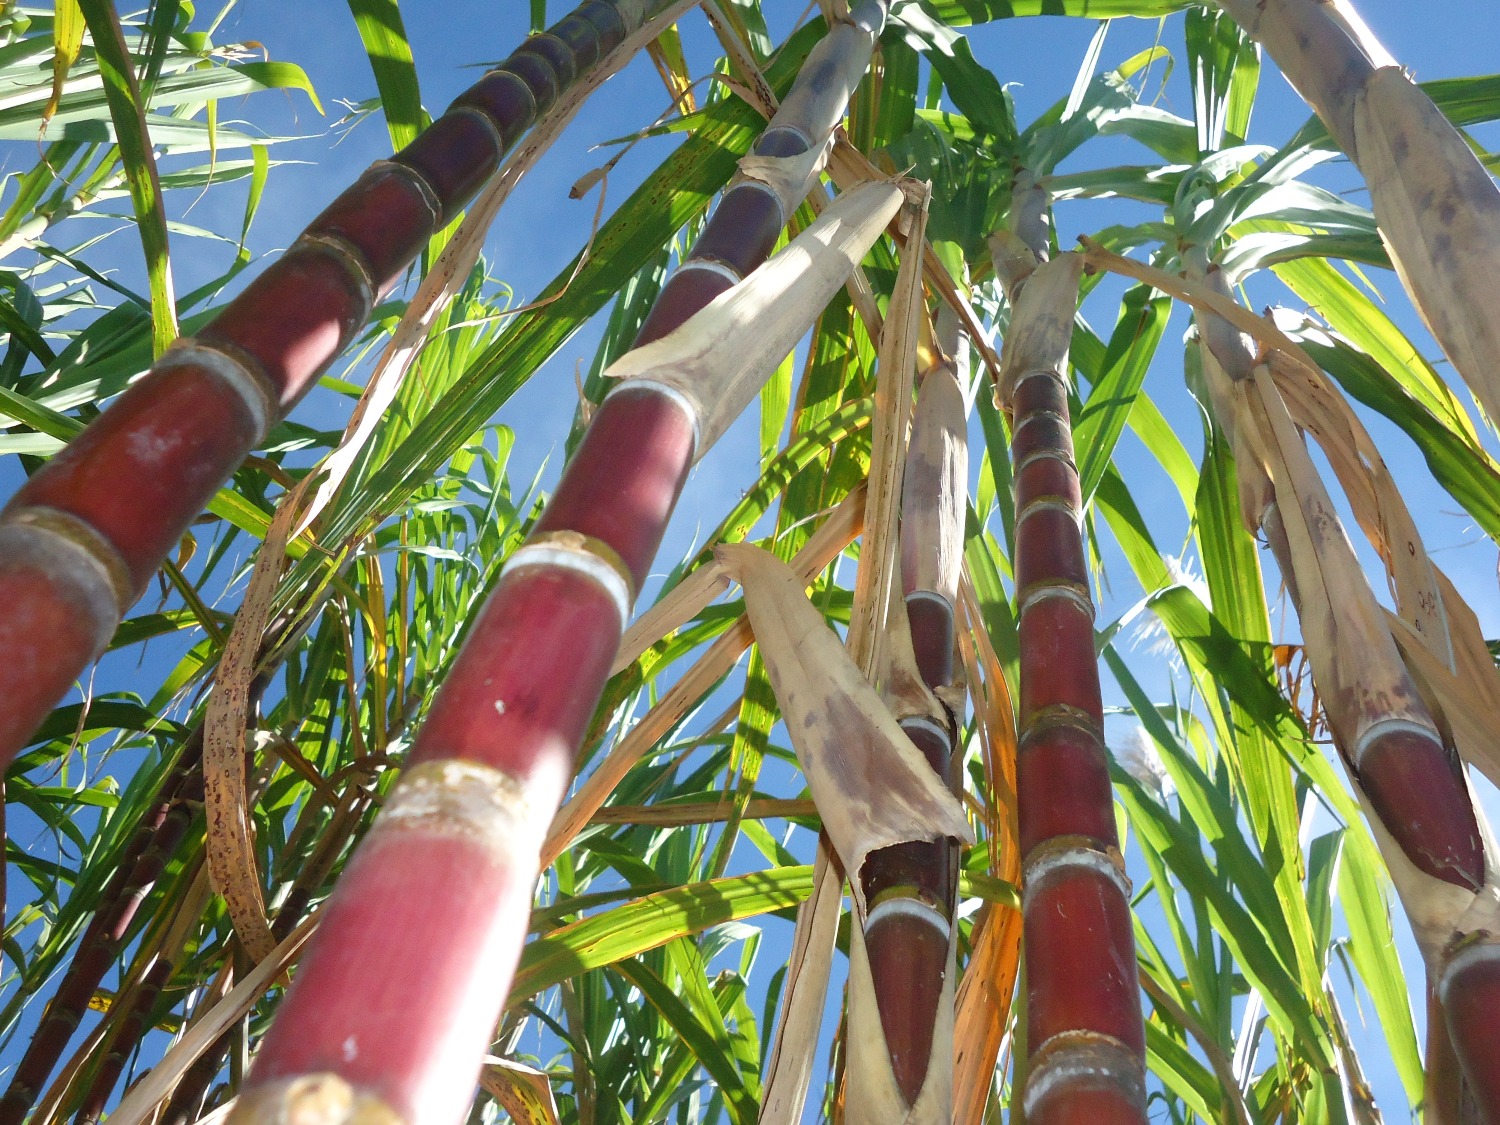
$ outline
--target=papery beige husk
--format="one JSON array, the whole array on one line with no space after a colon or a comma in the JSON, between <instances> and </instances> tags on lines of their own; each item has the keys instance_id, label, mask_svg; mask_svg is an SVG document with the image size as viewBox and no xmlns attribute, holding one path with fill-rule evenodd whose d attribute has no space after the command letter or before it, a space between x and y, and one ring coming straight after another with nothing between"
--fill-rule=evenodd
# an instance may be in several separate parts
<instances>
[{"instance_id":1,"label":"papery beige husk","mask_svg":"<svg viewBox=\"0 0 1500 1125\"><path fill-rule=\"evenodd\" d=\"M955 608L962 557L967 481L967 433L963 393L952 363L943 363L929 370L920 385L907 458L902 501L902 568L908 588L937 592Z\"/></svg>"},{"instance_id":2,"label":"papery beige husk","mask_svg":"<svg viewBox=\"0 0 1500 1125\"><path fill-rule=\"evenodd\" d=\"M1038 266L1027 280L1018 297L1002 352L1002 401L1008 402L1018 379L1027 372L1045 370L1066 373L1077 302L1078 288L1084 262L1081 254L1067 253Z\"/></svg>"},{"instance_id":3,"label":"papery beige husk","mask_svg":"<svg viewBox=\"0 0 1500 1125\"><path fill-rule=\"evenodd\" d=\"M859 872L868 852L908 841L932 841L950 837L969 843L972 838L962 806L945 787L896 722L820 614L805 597L803 580L770 553L746 544L721 545L714 552L744 589L747 613L791 739L826 829L846 872ZM852 889L862 915L867 911L857 881Z\"/></svg>"},{"instance_id":4,"label":"papery beige husk","mask_svg":"<svg viewBox=\"0 0 1500 1125\"><path fill-rule=\"evenodd\" d=\"M952 1089L953 1027L951 1018L937 1018L924 1083L915 1103L908 1107L894 1077L862 932L857 925L850 928L849 987L850 1018L847 1023L846 1040L848 1081L845 1092L845 1121L887 1125L952 1125ZM938 1013L953 1012L957 969L954 945L950 934L948 966L938 1001Z\"/></svg>"},{"instance_id":5,"label":"papery beige husk","mask_svg":"<svg viewBox=\"0 0 1500 1125\"><path fill-rule=\"evenodd\" d=\"M820 837L814 868L812 894L798 909L792 949L788 962L777 1033L765 1071L765 1084L758 1121L762 1125L794 1125L801 1121L811 1076L843 906L842 901L843 875L834 861L826 835Z\"/></svg>"},{"instance_id":6,"label":"papery beige husk","mask_svg":"<svg viewBox=\"0 0 1500 1125\"><path fill-rule=\"evenodd\" d=\"M1369 187L1379 228L1403 282L1428 327L1493 421L1500 418L1500 376L1495 363L1500 351L1500 305L1494 298L1500 290L1500 189L1460 135L1430 100L1398 67L1381 69L1371 76L1354 112L1358 163Z\"/></svg>"},{"instance_id":7,"label":"papery beige husk","mask_svg":"<svg viewBox=\"0 0 1500 1125\"><path fill-rule=\"evenodd\" d=\"M701 432L696 454L700 458L742 412L885 229L906 197L896 182L865 184L841 196L788 246L665 337L625 354L605 371L607 378L644 379L676 390L694 406Z\"/></svg>"}]
</instances>

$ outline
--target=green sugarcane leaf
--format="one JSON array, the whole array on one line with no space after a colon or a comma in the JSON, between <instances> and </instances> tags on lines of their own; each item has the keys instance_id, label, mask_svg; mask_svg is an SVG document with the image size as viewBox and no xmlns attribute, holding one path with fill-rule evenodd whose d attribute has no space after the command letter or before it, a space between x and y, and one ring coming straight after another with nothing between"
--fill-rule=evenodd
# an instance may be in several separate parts
<instances>
[{"instance_id":1,"label":"green sugarcane leaf","mask_svg":"<svg viewBox=\"0 0 1500 1125\"><path fill-rule=\"evenodd\" d=\"M1170 1035L1160 1022L1150 1019L1146 1024L1147 1065L1150 1071L1190 1109L1206 1121L1221 1121L1225 1119L1222 1107L1224 1094L1215 1075L1196 1058L1186 1043Z\"/></svg>"},{"instance_id":2,"label":"green sugarcane leaf","mask_svg":"<svg viewBox=\"0 0 1500 1125\"><path fill-rule=\"evenodd\" d=\"M1074 447L1082 451L1078 467L1085 507L1098 483L1134 408L1148 369L1165 329L1172 302L1145 286L1135 286L1124 295L1121 312L1100 369L1087 373L1093 386L1074 424Z\"/></svg>"},{"instance_id":3,"label":"green sugarcane leaf","mask_svg":"<svg viewBox=\"0 0 1500 1125\"><path fill-rule=\"evenodd\" d=\"M84 16L77 0L57 0L54 10L54 54L51 93L41 113L42 131L57 111L69 71L78 58L81 50L85 28Z\"/></svg>"},{"instance_id":4,"label":"green sugarcane leaf","mask_svg":"<svg viewBox=\"0 0 1500 1125\"><path fill-rule=\"evenodd\" d=\"M1377 1020L1410 1103L1421 1102L1423 1084L1421 1054L1414 1026L1411 1002L1397 949L1390 916L1389 877L1373 841L1358 822L1345 833L1343 859L1338 872L1338 894L1349 930L1348 952L1373 1003Z\"/></svg>"},{"instance_id":5,"label":"green sugarcane leaf","mask_svg":"<svg viewBox=\"0 0 1500 1125\"><path fill-rule=\"evenodd\" d=\"M405 148L430 121L422 106L415 63L397 0L347 0L373 72L394 151ZM542 29L536 21L539 6L545 19L545 0L532 0L533 32Z\"/></svg>"},{"instance_id":6,"label":"green sugarcane leaf","mask_svg":"<svg viewBox=\"0 0 1500 1125\"><path fill-rule=\"evenodd\" d=\"M692 884L659 892L553 931L526 945L511 993L512 1004L577 975L627 958L716 925L794 906L812 892L812 866L797 866Z\"/></svg>"},{"instance_id":7,"label":"green sugarcane leaf","mask_svg":"<svg viewBox=\"0 0 1500 1125\"><path fill-rule=\"evenodd\" d=\"M93 43L127 179L145 256L151 294L152 337L154 354L160 355L178 336L174 290L169 259L166 221L150 134L133 65L112 0L79 0Z\"/></svg>"}]
</instances>

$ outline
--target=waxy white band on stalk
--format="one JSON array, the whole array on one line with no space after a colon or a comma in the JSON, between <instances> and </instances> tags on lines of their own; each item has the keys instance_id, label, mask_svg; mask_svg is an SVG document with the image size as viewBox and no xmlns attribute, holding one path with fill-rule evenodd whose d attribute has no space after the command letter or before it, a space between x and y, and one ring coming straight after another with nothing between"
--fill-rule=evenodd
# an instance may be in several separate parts
<instances>
[{"instance_id":1,"label":"waxy white band on stalk","mask_svg":"<svg viewBox=\"0 0 1500 1125\"><path fill-rule=\"evenodd\" d=\"M1090 596L1070 585L1054 583L1045 583L1023 592L1017 612L1023 615L1032 607L1046 600L1058 599L1071 601L1092 619L1096 616L1096 610Z\"/></svg>"},{"instance_id":2,"label":"waxy white band on stalk","mask_svg":"<svg viewBox=\"0 0 1500 1125\"><path fill-rule=\"evenodd\" d=\"M481 763L455 758L425 761L407 770L381 809L376 828L381 831L420 829L430 833L464 836L481 842L488 850L509 856L538 853L548 818L529 800L527 787L506 772Z\"/></svg>"},{"instance_id":3,"label":"waxy white band on stalk","mask_svg":"<svg viewBox=\"0 0 1500 1125\"><path fill-rule=\"evenodd\" d=\"M23 508L0 521L0 551L11 563L42 568L51 576L62 578L81 590L97 620L95 647L101 652L108 643L118 623L134 599L127 568L111 544L81 520L49 507Z\"/></svg>"},{"instance_id":4,"label":"waxy white band on stalk","mask_svg":"<svg viewBox=\"0 0 1500 1125\"><path fill-rule=\"evenodd\" d=\"M406 1120L376 1095L358 1091L340 1076L330 1071L275 1080L245 1089L238 1097L230 1120L237 1125L274 1125L294 1121L316 1121L325 1125L406 1125Z\"/></svg>"},{"instance_id":5,"label":"waxy white band on stalk","mask_svg":"<svg viewBox=\"0 0 1500 1125\"><path fill-rule=\"evenodd\" d=\"M802 141L805 146L804 151L811 150L814 146L814 141L804 129L798 125L790 123L778 123L773 119L762 133L756 144L757 145L772 133L781 132L790 133ZM754 153L755 146L751 146Z\"/></svg>"},{"instance_id":6,"label":"waxy white band on stalk","mask_svg":"<svg viewBox=\"0 0 1500 1125\"><path fill-rule=\"evenodd\" d=\"M710 258L690 259L681 263L677 272L680 274L689 270L701 270L710 272L729 280L732 285L739 284L744 278L734 269L726 264Z\"/></svg>"},{"instance_id":7,"label":"waxy white band on stalk","mask_svg":"<svg viewBox=\"0 0 1500 1125\"><path fill-rule=\"evenodd\" d=\"M1046 378L1055 383L1066 393L1067 387L1066 383L1060 374L1054 370L1046 368L1035 368L1025 372L1015 380L1012 392L1013 396L1028 381L1035 378Z\"/></svg>"},{"instance_id":8,"label":"waxy white band on stalk","mask_svg":"<svg viewBox=\"0 0 1500 1125\"><path fill-rule=\"evenodd\" d=\"M1354 760L1357 766L1361 762L1365 753L1376 740L1392 734L1407 733L1420 735L1442 747L1442 737L1434 726L1414 720L1399 718L1384 718L1375 721L1364 727L1355 738L1352 750Z\"/></svg>"},{"instance_id":9,"label":"waxy white band on stalk","mask_svg":"<svg viewBox=\"0 0 1500 1125\"><path fill-rule=\"evenodd\" d=\"M752 189L757 190L770 197L772 201L776 204L778 217L778 226L785 227L787 220L785 207L780 194L769 184L751 176L746 176L730 186L725 192L725 197L732 191L744 189ZM784 158L761 158L765 159L786 159Z\"/></svg>"},{"instance_id":10,"label":"waxy white band on stalk","mask_svg":"<svg viewBox=\"0 0 1500 1125\"><path fill-rule=\"evenodd\" d=\"M515 552L502 568L501 575L502 580L513 572L524 568L546 566L574 571L591 579L609 595L618 612L622 629L629 620L633 598L628 583L615 566L581 546L560 546L544 542L524 545Z\"/></svg>"},{"instance_id":11,"label":"waxy white band on stalk","mask_svg":"<svg viewBox=\"0 0 1500 1125\"><path fill-rule=\"evenodd\" d=\"M1014 475L1019 476L1028 466L1043 460L1054 460L1077 472L1077 467L1074 459L1070 453L1066 450L1054 448L1044 448L1027 454L1016 466Z\"/></svg>"},{"instance_id":12,"label":"waxy white band on stalk","mask_svg":"<svg viewBox=\"0 0 1500 1125\"><path fill-rule=\"evenodd\" d=\"M194 337L182 337L171 345L153 367L158 371L183 366L196 366L207 370L231 387L243 400L252 419L256 431L255 444L259 444L268 431L271 419L279 415L276 397L266 379L255 369L226 352L200 343Z\"/></svg>"},{"instance_id":13,"label":"waxy white band on stalk","mask_svg":"<svg viewBox=\"0 0 1500 1125\"><path fill-rule=\"evenodd\" d=\"M1065 1086L1112 1087L1144 1109L1145 1095L1143 1064L1128 1045L1110 1036L1095 1032L1077 1031L1061 1033L1050 1038L1033 1052L1023 1099L1023 1112L1029 1119L1048 1097Z\"/></svg>"},{"instance_id":14,"label":"waxy white band on stalk","mask_svg":"<svg viewBox=\"0 0 1500 1125\"><path fill-rule=\"evenodd\" d=\"M943 746L951 751L952 745L952 738L947 729L939 723L920 715L912 715L900 719L898 724L904 731L909 733L911 728L915 728L927 731L940 741Z\"/></svg>"},{"instance_id":15,"label":"waxy white band on stalk","mask_svg":"<svg viewBox=\"0 0 1500 1125\"><path fill-rule=\"evenodd\" d=\"M1448 959L1442 968L1438 984L1438 994L1440 1002L1446 1007L1449 1002L1448 994L1452 981L1466 969L1489 963L1500 962L1500 942L1490 941L1477 941L1460 949Z\"/></svg>"},{"instance_id":16,"label":"waxy white band on stalk","mask_svg":"<svg viewBox=\"0 0 1500 1125\"><path fill-rule=\"evenodd\" d=\"M892 916L911 917L924 922L940 932L946 941L950 938L951 927L947 918L933 906L920 899L903 895L882 899L869 913L862 928L867 936L879 920Z\"/></svg>"},{"instance_id":17,"label":"waxy white band on stalk","mask_svg":"<svg viewBox=\"0 0 1500 1125\"><path fill-rule=\"evenodd\" d=\"M605 402L614 395L633 390L647 390L665 397L677 405L684 413L692 424L693 452L695 458L701 442L701 427L698 408L694 402L679 390L664 383L648 378L627 378L617 383L605 396Z\"/></svg>"},{"instance_id":18,"label":"waxy white band on stalk","mask_svg":"<svg viewBox=\"0 0 1500 1125\"><path fill-rule=\"evenodd\" d=\"M1069 420L1057 411L1048 409L1040 409L1027 412L1023 419L1017 424L1012 435L1012 444L1025 427L1038 420L1049 420L1058 423L1066 430L1070 430Z\"/></svg>"},{"instance_id":19,"label":"waxy white band on stalk","mask_svg":"<svg viewBox=\"0 0 1500 1125\"><path fill-rule=\"evenodd\" d=\"M1042 853L1024 863L1023 874L1023 911L1027 909L1033 896L1052 876L1070 869L1085 869L1104 876L1113 883L1128 902L1131 892L1129 881L1112 857L1099 849L1083 845L1053 847L1043 844L1039 846Z\"/></svg>"},{"instance_id":20,"label":"waxy white band on stalk","mask_svg":"<svg viewBox=\"0 0 1500 1125\"><path fill-rule=\"evenodd\" d=\"M906 595L904 599L907 604L917 601L929 601L937 604L950 614L954 614L955 608L947 597L937 591L922 589L917 589Z\"/></svg>"},{"instance_id":21,"label":"waxy white band on stalk","mask_svg":"<svg viewBox=\"0 0 1500 1125\"><path fill-rule=\"evenodd\" d=\"M373 309L378 296L377 287L370 268L363 255L354 244L341 236L323 233L303 233L294 243L292 249L313 249L320 250L337 260L356 283L363 308L359 319L362 323L368 318Z\"/></svg>"},{"instance_id":22,"label":"waxy white band on stalk","mask_svg":"<svg viewBox=\"0 0 1500 1125\"><path fill-rule=\"evenodd\" d=\"M1081 529L1083 521L1082 513L1069 501L1052 497L1045 497L1031 502L1023 506L1016 519L1017 527L1034 514L1045 511L1054 511L1068 515L1072 522Z\"/></svg>"}]
</instances>

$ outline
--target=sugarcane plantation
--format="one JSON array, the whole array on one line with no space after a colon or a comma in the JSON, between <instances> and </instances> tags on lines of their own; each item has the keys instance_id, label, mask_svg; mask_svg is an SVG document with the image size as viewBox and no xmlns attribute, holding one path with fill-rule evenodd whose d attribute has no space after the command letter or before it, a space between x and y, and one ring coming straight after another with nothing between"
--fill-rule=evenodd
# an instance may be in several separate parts
<instances>
[{"instance_id":1,"label":"sugarcane plantation","mask_svg":"<svg viewBox=\"0 0 1500 1125\"><path fill-rule=\"evenodd\" d=\"M1500 304L1500 8L1457 0L624 0L245 2L0 4L0 721L6 890L0 922L0 1125L627 1125L994 1125L1500 1124L1500 737Z\"/></svg>"}]
</instances>

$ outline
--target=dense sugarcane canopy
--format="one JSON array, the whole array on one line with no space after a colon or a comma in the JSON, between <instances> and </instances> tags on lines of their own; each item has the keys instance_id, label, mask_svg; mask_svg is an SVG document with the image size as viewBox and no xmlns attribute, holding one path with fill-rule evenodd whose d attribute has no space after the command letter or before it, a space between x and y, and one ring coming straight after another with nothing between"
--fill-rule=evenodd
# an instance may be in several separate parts
<instances>
[{"instance_id":1,"label":"dense sugarcane canopy","mask_svg":"<svg viewBox=\"0 0 1500 1125\"><path fill-rule=\"evenodd\" d=\"M190 750L232 628L257 631L245 781L256 861L233 878L260 886L278 939L305 927L399 774L411 736L508 554L519 544L656 293L759 130L764 91L782 93L843 2L720 0L687 12L589 102L531 166L487 237L483 221L443 230L351 351L220 492L89 674L7 773L0 1067L17 1061L96 909L118 910L120 871L151 869L33 1121L61 1121L154 1068L182 1074L186 1029L216 1019L230 1034L190 1076L214 1107L230 1099L283 988L273 976L221 1003L249 968L222 898ZM978 1050L956 1077L972 1123L1011 1113L1019 940L1011 784L1017 661L1010 453L989 367L1011 314L987 250L1022 169L1050 192L1055 246L1078 239L1178 277L1196 261L1222 264L1248 307L1281 306L1274 323L1309 353L1374 437L1355 462L1380 487L1338 501L1371 587L1388 606L1392 497L1404 497L1419 532L1490 638L1500 633L1493 586L1500 508L1495 432L1405 299L1357 172L1228 15L1187 0L901 0L844 124L845 167L930 182L928 299L959 293L986 334L963 369L972 452L966 542L971 703L963 718L965 797L977 840L962 853L959 1020ZM1100 251L1073 332L1074 415L1117 804L1134 891L1154 1121L1404 1121L1423 1101L1424 970L1384 864L1335 753L1276 566L1247 529L1229 436L1212 414L1188 302L1104 267ZM67 0L54 8L0 7L0 133L8 158L0 208L0 477L7 495L149 365L163 342L201 325L361 169L403 145L487 64L565 13L564 0L499 5L353 0L232 8L156 0L142 13L101 0ZM640 755L597 812L555 846L474 1120L583 1122L755 1120L776 1043L796 906L809 894L819 822L759 652L717 671L707 653L745 611L735 588L648 636L610 683L579 761L584 777L613 755ZM721 543L750 540L789 560L870 474L879 338L853 288L841 292L692 479L637 612L668 594ZM1500 86L1479 54L1456 54L1414 75L1491 168ZM813 1056L809 1112L840 1113L843 953L836 955L822 1037L778 1049ZM812 603L843 634L865 529L810 585ZM1368 1L1363 15L1401 62L1427 46L1403 4ZM291 531L268 601L235 622L264 539ZM905 249L887 237L866 258L863 278L885 312ZM1496 13L1458 0L1439 7L1470 44L1500 42ZM158 819L165 790L185 827L137 868L130 845ZM297 481L325 472L313 515L273 532L273 518ZM465 246L479 254L424 308L419 281ZM408 317L416 361L400 383L378 359ZM390 405L365 429L350 423L364 385L389 386ZM118 1088L97 1089L110 1049L127 1052ZM159 171L164 208L138 190L151 161ZM127 52L91 34L115 13ZM1500 691L1462 699L1481 716ZM977 946L981 921L1004 936Z\"/></svg>"}]
</instances>

